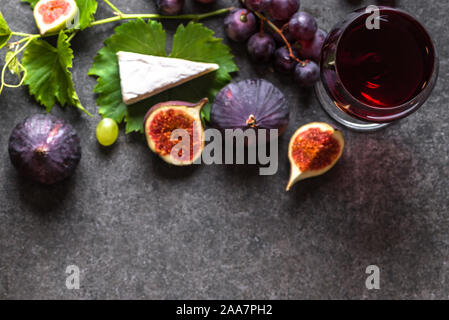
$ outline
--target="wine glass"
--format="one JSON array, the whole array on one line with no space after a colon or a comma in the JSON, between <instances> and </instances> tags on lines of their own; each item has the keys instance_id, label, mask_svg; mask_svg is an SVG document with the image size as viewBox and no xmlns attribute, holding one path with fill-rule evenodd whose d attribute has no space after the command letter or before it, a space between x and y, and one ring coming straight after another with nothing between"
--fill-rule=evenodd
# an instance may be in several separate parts
<instances>
[{"instance_id":1,"label":"wine glass","mask_svg":"<svg viewBox=\"0 0 449 320\"><path fill-rule=\"evenodd\" d=\"M377 7L371 6L350 13L345 20L337 24L328 35L323 46L321 56L321 78L315 88L319 100L324 110L335 120L348 128L358 131L372 131L382 128L399 119L408 116L422 106L432 92L438 77L438 55L432 40L425 28L414 18L402 10L389 7Z\"/></svg>"}]
</instances>

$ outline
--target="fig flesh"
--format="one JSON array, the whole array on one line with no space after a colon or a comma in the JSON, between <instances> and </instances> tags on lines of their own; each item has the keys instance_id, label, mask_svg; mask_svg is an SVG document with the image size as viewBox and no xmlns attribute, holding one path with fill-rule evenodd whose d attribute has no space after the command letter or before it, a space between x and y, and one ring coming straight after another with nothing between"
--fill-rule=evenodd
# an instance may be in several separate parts
<instances>
[{"instance_id":1,"label":"fig flesh","mask_svg":"<svg viewBox=\"0 0 449 320\"><path fill-rule=\"evenodd\" d=\"M288 126L290 115L288 104L282 92L269 82L262 79L251 79L229 84L219 92L214 101L211 112L211 125L220 130L229 129L241 129L244 131L250 129L277 129L280 136Z\"/></svg>"},{"instance_id":2,"label":"fig flesh","mask_svg":"<svg viewBox=\"0 0 449 320\"><path fill-rule=\"evenodd\" d=\"M313 122L299 128L292 137L289 144L289 158L291 166L291 171L290 178L286 190L289 191L292 186L297 182L304 179L321 175L330 170L337 162L340 158L344 150L345 142L343 135L340 131L325 123L317 122Z\"/></svg>"},{"instance_id":3,"label":"fig flesh","mask_svg":"<svg viewBox=\"0 0 449 320\"><path fill-rule=\"evenodd\" d=\"M208 103L208 99L205 98L196 104L179 101L170 101L157 104L150 109L145 117L144 124L145 134L149 148L161 157L165 162L178 166L185 166L190 165L200 158L205 146L204 129L201 120L201 109Z\"/></svg>"},{"instance_id":4,"label":"fig flesh","mask_svg":"<svg viewBox=\"0 0 449 320\"><path fill-rule=\"evenodd\" d=\"M75 19L79 12L76 2L73 0L40 0L36 5L34 9L34 15L36 22L41 34L43 35L47 33L54 32L64 29L70 26Z\"/></svg>"},{"instance_id":5,"label":"fig flesh","mask_svg":"<svg viewBox=\"0 0 449 320\"><path fill-rule=\"evenodd\" d=\"M39 114L34 116L27 118L16 126L11 135L9 141L9 154L12 163L21 174L37 182L50 185L61 181L73 174L81 159L81 152L80 141L76 132L71 125L62 120L50 115Z\"/></svg>"}]
</instances>

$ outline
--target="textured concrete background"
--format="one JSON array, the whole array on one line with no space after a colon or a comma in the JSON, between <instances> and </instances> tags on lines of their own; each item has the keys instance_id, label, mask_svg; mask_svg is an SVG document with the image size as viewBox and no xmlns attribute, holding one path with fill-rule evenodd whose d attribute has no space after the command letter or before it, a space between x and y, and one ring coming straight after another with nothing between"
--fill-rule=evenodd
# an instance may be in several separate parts
<instances>
[{"instance_id":1,"label":"textured concrete background","mask_svg":"<svg viewBox=\"0 0 449 320\"><path fill-rule=\"evenodd\" d=\"M415 114L375 134L358 134L344 130L347 140L347 149L339 164L325 176L299 183L290 194L283 191L290 171L286 157L288 139L300 124L318 120L329 121L311 92L299 90L288 80L272 73L266 68L250 64L243 47L231 45L241 72L235 76L236 80L259 76L267 78L283 90L295 110L295 117L280 144L280 170L276 176L263 177L245 167L207 166L180 169L167 166L149 151L140 136L121 134L118 144L112 149L102 149L96 144L94 128L101 117L89 118L73 109L54 108L53 113L70 121L79 132L83 147L83 158L76 175L57 187L43 187L21 179L10 164L7 152L8 137L15 124L25 117L43 111L23 88L5 90L0 99L0 298L62 299L123 298L262 298L351 298L449 298L449 227L448 110L449 66L447 62L449 34L447 19L449 4L446 0L422 1L399 1L399 6L416 15L433 35L441 56L441 71L438 85L426 105ZM104 39L112 34L113 25L107 25L80 33L73 42L76 55L73 71L78 92L85 106L92 111L96 109L93 78L87 76L87 72ZM351 10L375 1L302 0L302 8L316 15L322 28L328 30ZM1 0L1 10L15 31L36 32L30 8L18 1ZM154 0L115 0L116 4L127 12L154 12ZM65 268L73 263L82 269L81 291L70 291L65 288ZM381 289L376 291L365 290L365 267L376 263L381 269ZM223 37L222 17L204 22ZM110 10L101 3L97 18L110 16ZM218 0L217 7L237 2ZM168 22L167 28L172 31L177 24ZM201 11L199 7L190 7L185 11Z\"/></svg>"}]
</instances>

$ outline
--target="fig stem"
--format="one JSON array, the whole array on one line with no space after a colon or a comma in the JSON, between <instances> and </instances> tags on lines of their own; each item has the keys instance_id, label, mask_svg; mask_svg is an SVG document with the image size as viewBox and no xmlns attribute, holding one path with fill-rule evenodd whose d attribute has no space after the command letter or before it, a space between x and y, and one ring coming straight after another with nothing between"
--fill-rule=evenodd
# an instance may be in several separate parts
<instances>
[{"instance_id":1,"label":"fig stem","mask_svg":"<svg viewBox=\"0 0 449 320\"><path fill-rule=\"evenodd\" d=\"M47 155L48 151L46 147L44 146L41 146L37 147L34 151L35 154L40 157L45 157Z\"/></svg>"},{"instance_id":2,"label":"fig stem","mask_svg":"<svg viewBox=\"0 0 449 320\"><path fill-rule=\"evenodd\" d=\"M257 122L255 117L252 113L247 120L246 123L249 127L253 128L257 127Z\"/></svg>"},{"instance_id":3,"label":"fig stem","mask_svg":"<svg viewBox=\"0 0 449 320\"><path fill-rule=\"evenodd\" d=\"M198 102L197 108L200 110L209 102L209 99L208 98L204 98Z\"/></svg>"},{"instance_id":4,"label":"fig stem","mask_svg":"<svg viewBox=\"0 0 449 320\"><path fill-rule=\"evenodd\" d=\"M281 30L277 27L266 17L262 14L258 12L254 11L254 13L259 19L263 21L268 25L269 25L271 29L277 33L282 39L286 45L287 48L289 52L290 57L299 63L301 63L303 66L308 63L301 60L294 55L291 44L289 42ZM283 30L285 26L286 25L284 25Z\"/></svg>"}]
</instances>

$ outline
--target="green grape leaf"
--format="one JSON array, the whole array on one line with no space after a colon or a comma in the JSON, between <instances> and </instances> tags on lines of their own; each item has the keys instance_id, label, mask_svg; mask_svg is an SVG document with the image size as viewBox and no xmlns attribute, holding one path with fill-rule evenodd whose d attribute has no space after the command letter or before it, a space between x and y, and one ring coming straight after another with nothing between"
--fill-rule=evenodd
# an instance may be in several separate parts
<instances>
[{"instance_id":1,"label":"green grape leaf","mask_svg":"<svg viewBox=\"0 0 449 320\"><path fill-rule=\"evenodd\" d=\"M5 57L5 62L11 60L11 61L8 66L9 71L14 75L20 76L20 63L16 55L15 57L15 52L13 51L7 51ZM12 57L12 61L11 59Z\"/></svg>"},{"instance_id":2,"label":"green grape leaf","mask_svg":"<svg viewBox=\"0 0 449 320\"><path fill-rule=\"evenodd\" d=\"M98 77L97 84L94 90L98 95L97 102L99 106L99 113L106 118L111 118L120 123L126 118L127 126L127 132L137 131L141 131L142 123L138 123L131 117L127 117L128 114L133 114L138 108L143 110L144 106L141 102L132 106L133 110L128 111L128 107L123 102L121 93L120 78L118 60L116 53L119 51L128 51L138 53L162 56L166 56L165 46L166 42L166 34L161 24L154 21L145 22L139 19L119 26L115 30L115 34L105 41L105 47L101 49L95 59L89 74Z\"/></svg>"},{"instance_id":3,"label":"green grape leaf","mask_svg":"<svg viewBox=\"0 0 449 320\"><path fill-rule=\"evenodd\" d=\"M10 29L1 12L0 10L0 49L4 47L8 42L11 37L12 33Z\"/></svg>"},{"instance_id":4,"label":"green grape leaf","mask_svg":"<svg viewBox=\"0 0 449 320\"><path fill-rule=\"evenodd\" d=\"M190 85L192 91L196 93L195 86L202 88L204 87L209 88L208 96L211 102L222 88L231 81L231 77L230 73L238 71L229 47L222 43L221 39L214 38L214 32L198 23L195 24L191 23L186 26L180 25L174 37L172 51L169 57L184 59L199 62L217 63L221 68L214 74L212 74L213 79L207 76L186 84L186 88ZM210 112L211 106L210 103L203 108L202 113L203 120L210 123ZM213 84L208 86L208 82Z\"/></svg>"},{"instance_id":5,"label":"green grape leaf","mask_svg":"<svg viewBox=\"0 0 449 320\"><path fill-rule=\"evenodd\" d=\"M76 0L77 5L79 9L80 15L79 19L80 26L78 27L82 30L83 30L89 26L94 19L94 14L96 13L98 4L96 0Z\"/></svg>"},{"instance_id":6,"label":"green grape leaf","mask_svg":"<svg viewBox=\"0 0 449 320\"><path fill-rule=\"evenodd\" d=\"M96 0L75 0L76 3L79 10L79 27L76 27L82 29L83 30L89 26L90 24L94 19L94 14L96 13L98 4ZM34 6L40 1L38 0L21 0L21 2L25 2L29 3L32 8L36 7Z\"/></svg>"},{"instance_id":7,"label":"green grape leaf","mask_svg":"<svg viewBox=\"0 0 449 320\"><path fill-rule=\"evenodd\" d=\"M125 105L122 100L118 61L116 54L119 50L143 54L161 56L167 56L166 49L166 34L160 23L151 20L147 23L142 20L135 20L117 27L114 35L105 41L105 47L101 49L95 59L89 74L98 77L94 92L98 94L97 101L99 108L99 113L104 117L112 118L118 122L126 121L126 132L143 132L143 121L145 113L156 103L172 100L182 100L192 102L196 102L205 97L209 98L211 102L222 87L231 81L230 73L238 70L230 50L221 40L214 37L213 31L198 23L190 23L186 26L180 25L177 30L173 40L173 49L169 56L199 62L217 63L220 67L218 71L207 75L161 93L153 97L129 106ZM203 119L208 121L210 112L210 105L204 108Z\"/></svg>"},{"instance_id":8,"label":"green grape leaf","mask_svg":"<svg viewBox=\"0 0 449 320\"><path fill-rule=\"evenodd\" d=\"M38 0L21 0L21 2L25 2L29 4L32 8L36 7L34 6L40 1Z\"/></svg>"},{"instance_id":9,"label":"green grape leaf","mask_svg":"<svg viewBox=\"0 0 449 320\"><path fill-rule=\"evenodd\" d=\"M62 106L68 105L76 107L88 113L81 104L75 90L71 73L68 69L72 68L73 52L67 39L67 35L61 31L59 35L56 48L43 40L35 40L31 42L24 52L22 62L28 73L24 83L29 86L29 91L39 103L46 107L48 113L52 108L57 101Z\"/></svg>"}]
</instances>

